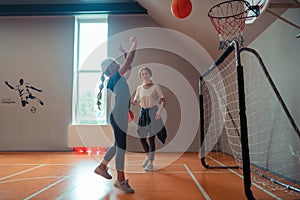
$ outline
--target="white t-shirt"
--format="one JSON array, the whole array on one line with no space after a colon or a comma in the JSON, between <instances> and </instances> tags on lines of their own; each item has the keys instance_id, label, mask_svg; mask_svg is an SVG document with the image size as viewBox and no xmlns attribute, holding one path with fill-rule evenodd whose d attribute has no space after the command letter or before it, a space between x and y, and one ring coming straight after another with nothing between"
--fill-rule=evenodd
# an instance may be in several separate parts
<instances>
[{"instance_id":1,"label":"white t-shirt","mask_svg":"<svg viewBox=\"0 0 300 200\"><path fill-rule=\"evenodd\" d=\"M160 87L158 84L152 83L154 84L150 87L146 89L143 86L143 85L138 86L136 92L134 99L134 101L140 102L139 103L142 108L148 108L153 107L153 106L158 104L160 99L163 98L164 98L164 96Z\"/></svg>"}]
</instances>

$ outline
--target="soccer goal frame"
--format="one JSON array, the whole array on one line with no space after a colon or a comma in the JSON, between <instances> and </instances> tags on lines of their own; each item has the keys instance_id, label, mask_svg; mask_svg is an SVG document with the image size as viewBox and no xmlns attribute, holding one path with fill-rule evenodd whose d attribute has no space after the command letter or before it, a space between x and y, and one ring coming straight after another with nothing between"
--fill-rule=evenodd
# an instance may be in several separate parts
<instances>
[{"instance_id":1,"label":"soccer goal frame","mask_svg":"<svg viewBox=\"0 0 300 200\"><path fill-rule=\"evenodd\" d=\"M243 67L241 64L240 57L239 46L238 42L234 40L227 48L224 52L209 69L202 74L200 78L199 87L200 117L200 128L201 132L200 136L201 140L200 143L202 149L204 146L204 130L205 132L204 123L204 116L202 86L202 82L204 77L206 76L214 70L223 62L225 58L235 50L236 59L236 63L238 83L239 98L240 120L241 125L240 128L240 133L242 145L243 170L244 182L244 186L245 194L248 199L254 199L251 189L251 179L250 162L248 145L247 126L247 121L245 109L245 99L244 88ZM239 168L239 166L209 166L205 161L205 154L204 156L205 151L201 151L201 162L204 167L209 168Z\"/></svg>"},{"instance_id":2,"label":"soccer goal frame","mask_svg":"<svg viewBox=\"0 0 300 200\"><path fill-rule=\"evenodd\" d=\"M251 189L251 174L255 173L260 176L293 191L300 192L298 188L276 179L272 176L263 174L257 166L250 161L248 130L247 114L250 115L246 111L245 80L244 68L241 63L241 56L242 52L247 52L253 54L260 66L265 78L270 86L272 91L277 99L283 112L287 119L287 123L289 123L294 135L293 138L298 140L296 145L299 144L300 138L299 130L293 118L279 93L266 68L259 54L253 49L244 47L240 48L239 43L234 40L228 46L211 67L201 74L199 82L199 97L200 119L200 159L203 166L208 169L241 169L243 176L245 196L249 199L255 199ZM224 126L234 132L235 140L239 140L239 145L231 149L232 153L218 149L218 140L224 132ZM235 161L231 163L219 164L218 161L214 162L207 162L215 159L208 156L208 152L227 154L227 157L232 157ZM235 94L231 94L231 89L223 89L222 83L229 85L233 78L236 90ZM230 72L225 72L224 65L228 65L234 65L235 70ZM232 107L231 103L225 102L233 96L237 99L236 105ZM209 90L210 87L219 87L220 93L215 93ZM225 125L212 121L212 115L216 115L217 121L224 121ZM222 76L226 73L232 73L231 80L227 79ZM211 86L207 79L213 82L217 79L222 80ZM232 155L236 152L234 148L240 148L241 153L238 155ZM209 137L213 138L214 143L206 143ZM296 162L299 166L300 156ZM224 98L222 93L226 93L227 96ZM214 105L221 107L217 110ZM206 96L214 96L214 99ZM219 102L213 102L216 98ZM220 131L219 135L215 134ZM300 184L296 181L296 185Z\"/></svg>"}]
</instances>

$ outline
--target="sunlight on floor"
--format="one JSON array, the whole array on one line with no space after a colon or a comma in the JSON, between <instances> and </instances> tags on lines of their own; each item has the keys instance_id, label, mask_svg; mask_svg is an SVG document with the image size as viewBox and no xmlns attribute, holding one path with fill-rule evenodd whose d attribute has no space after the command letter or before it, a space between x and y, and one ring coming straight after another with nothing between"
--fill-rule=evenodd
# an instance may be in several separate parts
<instances>
[{"instance_id":1,"label":"sunlight on floor","mask_svg":"<svg viewBox=\"0 0 300 200\"><path fill-rule=\"evenodd\" d=\"M74 200L85 199L102 199L109 195L113 189L113 183L111 180L107 180L95 174L94 174L93 170L95 170L90 166L92 165L81 165L74 174L72 179L74 182L73 181L74 186L69 189L65 194L64 198L61 199L70 199Z\"/></svg>"}]
</instances>

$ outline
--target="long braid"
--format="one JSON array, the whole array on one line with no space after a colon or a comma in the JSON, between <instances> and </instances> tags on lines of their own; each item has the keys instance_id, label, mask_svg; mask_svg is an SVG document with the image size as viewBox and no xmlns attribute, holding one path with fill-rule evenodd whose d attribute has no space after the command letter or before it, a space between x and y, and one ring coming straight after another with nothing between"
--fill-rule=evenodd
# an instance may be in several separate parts
<instances>
[{"instance_id":1,"label":"long braid","mask_svg":"<svg viewBox=\"0 0 300 200\"><path fill-rule=\"evenodd\" d=\"M105 79L104 74L103 72L100 78L101 82L101 85L99 87L99 92L97 96L98 100L97 101L98 109L101 110L100 106L101 106L102 91L102 90L104 87L104 83Z\"/></svg>"}]
</instances>

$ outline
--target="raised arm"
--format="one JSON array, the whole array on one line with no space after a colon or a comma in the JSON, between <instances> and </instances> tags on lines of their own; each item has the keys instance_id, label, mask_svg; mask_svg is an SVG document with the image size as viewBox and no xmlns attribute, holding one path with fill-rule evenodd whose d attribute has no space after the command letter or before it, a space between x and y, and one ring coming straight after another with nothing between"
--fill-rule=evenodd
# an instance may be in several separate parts
<instances>
[{"instance_id":1,"label":"raised arm","mask_svg":"<svg viewBox=\"0 0 300 200\"><path fill-rule=\"evenodd\" d=\"M41 92L43 91L32 86L30 86L28 87L39 92Z\"/></svg>"},{"instance_id":2,"label":"raised arm","mask_svg":"<svg viewBox=\"0 0 300 200\"><path fill-rule=\"evenodd\" d=\"M119 48L120 52L122 52L124 57L124 61L127 57L127 53L125 49L124 49L122 45L119 45L118 50ZM124 76L126 79L127 81L129 77L130 77L131 73L131 64L128 69L127 73L124 74Z\"/></svg>"},{"instance_id":3,"label":"raised arm","mask_svg":"<svg viewBox=\"0 0 300 200\"><path fill-rule=\"evenodd\" d=\"M5 80L5 84L11 89L16 89L6 81Z\"/></svg>"},{"instance_id":4,"label":"raised arm","mask_svg":"<svg viewBox=\"0 0 300 200\"><path fill-rule=\"evenodd\" d=\"M130 40L132 44L132 45L124 62L119 71L120 73L120 75L124 75L129 69L130 71L131 65L131 64L135 55L136 45L137 47L137 41L135 36L131 36Z\"/></svg>"},{"instance_id":5,"label":"raised arm","mask_svg":"<svg viewBox=\"0 0 300 200\"><path fill-rule=\"evenodd\" d=\"M118 49L123 53L124 57L125 60L127 56L127 53L125 49L124 49L122 45L119 45Z\"/></svg>"}]
</instances>

